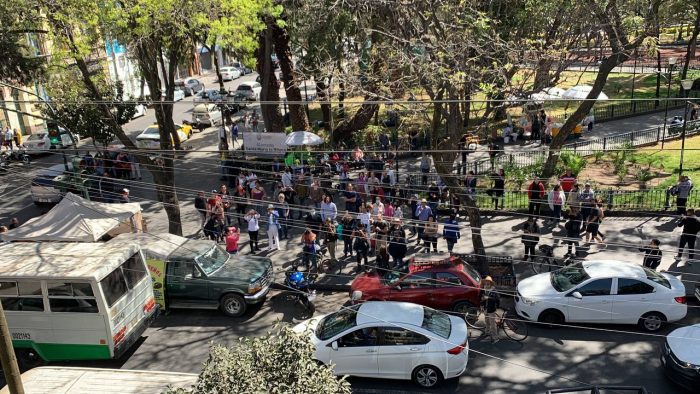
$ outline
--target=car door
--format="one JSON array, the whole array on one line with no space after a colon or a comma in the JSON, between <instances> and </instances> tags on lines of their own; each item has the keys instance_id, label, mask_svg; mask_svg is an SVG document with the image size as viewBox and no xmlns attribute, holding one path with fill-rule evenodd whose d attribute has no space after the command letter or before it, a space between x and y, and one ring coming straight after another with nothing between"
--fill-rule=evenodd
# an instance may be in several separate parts
<instances>
[{"instance_id":1,"label":"car door","mask_svg":"<svg viewBox=\"0 0 700 394\"><path fill-rule=\"evenodd\" d=\"M434 289L431 293L431 297L429 307L442 310L451 310L455 302L469 299L470 287L464 285L458 276L449 272L435 272Z\"/></svg>"},{"instance_id":2,"label":"car door","mask_svg":"<svg viewBox=\"0 0 700 394\"><path fill-rule=\"evenodd\" d=\"M430 339L419 333L395 326L386 326L381 328L377 362L378 366L378 376L382 378L399 379L410 379L413 369L422 363L425 358L426 345L430 342Z\"/></svg>"},{"instance_id":3,"label":"car door","mask_svg":"<svg viewBox=\"0 0 700 394\"><path fill-rule=\"evenodd\" d=\"M412 302L423 305L430 303L431 297L431 292L433 289L433 278L432 273L423 271L411 273L403 277L391 290L389 300L394 301Z\"/></svg>"},{"instance_id":4,"label":"car door","mask_svg":"<svg viewBox=\"0 0 700 394\"><path fill-rule=\"evenodd\" d=\"M566 321L575 322L608 323L611 321L613 298L611 294L613 278L601 278L591 280L568 292L566 299L568 316ZM577 291L583 296L579 299L572 295Z\"/></svg>"},{"instance_id":5,"label":"car door","mask_svg":"<svg viewBox=\"0 0 700 394\"><path fill-rule=\"evenodd\" d=\"M377 366L378 342L379 328L374 326L356 329L345 334L327 345L333 349L333 343L337 343L337 350L331 350L329 364L334 364L334 373L337 375L347 375L372 377L377 375Z\"/></svg>"},{"instance_id":6,"label":"car door","mask_svg":"<svg viewBox=\"0 0 700 394\"><path fill-rule=\"evenodd\" d=\"M617 278L616 292L614 294L612 313L612 323L636 324L641 316L650 310L650 302L654 302L655 290L654 286L637 279L627 278ZM661 307L660 305L652 305L657 309Z\"/></svg>"},{"instance_id":7,"label":"car door","mask_svg":"<svg viewBox=\"0 0 700 394\"><path fill-rule=\"evenodd\" d=\"M204 305L210 303L209 298L209 286L208 281L195 264L192 262L173 261L168 263L166 293L165 293L169 303L174 307L178 304L195 305Z\"/></svg>"}]
</instances>

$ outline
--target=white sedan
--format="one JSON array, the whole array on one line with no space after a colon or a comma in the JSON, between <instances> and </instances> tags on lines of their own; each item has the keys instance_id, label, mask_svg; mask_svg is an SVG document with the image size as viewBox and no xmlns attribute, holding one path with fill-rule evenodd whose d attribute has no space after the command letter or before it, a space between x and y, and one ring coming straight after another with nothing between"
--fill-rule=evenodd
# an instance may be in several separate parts
<instances>
[{"instance_id":1,"label":"white sedan","mask_svg":"<svg viewBox=\"0 0 700 394\"><path fill-rule=\"evenodd\" d=\"M38 132L28 136L23 143L27 153L30 154L36 154L48 152L51 148L51 142L49 137L48 132Z\"/></svg>"},{"instance_id":2,"label":"white sedan","mask_svg":"<svg viewBox=\"0 0 700 394\"><path fill-rule=\"evenodd\" d=\"M315 348L315 359L324 364L331 365L335 374L377 378L412 380L423 388L435 388L442 380L458 377L466 370L468 359L467 327L464 320L420 305L402 302L371 301L341 309L335 313L311 319L296 326L294 331L308 334Z\"/></svg>"},{"instance_id":3,"label":"white sedan","mask_svg":"<svg viewBox=\"0 0 700 394\"><path fill-rule=\"evenodd\" d=\"M233 80L241 77L241 72L239 69L235 67L228 66L226 67L221 67L220 71L222 78L223 81L231 81Z\"/></svg>"},{"instance_id":4,"label":"white sedan","mask_svg":"<svg viewBox=\"0 0 700 394\"><path fill-rule=\"evenodd\" d=\"M580 323L637 324L643 329L652 332L660 330L664 323L678 321L686 316L687 308L684 284L677 278L667 273L658 273L638 265L617 261L588 261L567 266L551 273L539 274L520 281L515 299L516 312L523 318L553 325L571 322Z\"/></svg>"}]
</instances>

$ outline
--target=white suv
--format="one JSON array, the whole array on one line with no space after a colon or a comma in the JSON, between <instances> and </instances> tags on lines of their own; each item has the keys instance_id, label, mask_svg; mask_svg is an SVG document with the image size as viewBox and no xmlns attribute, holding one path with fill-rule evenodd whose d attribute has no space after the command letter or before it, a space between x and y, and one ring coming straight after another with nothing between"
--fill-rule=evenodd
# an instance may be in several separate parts
<instances>
[{"instance_id":1,"label":"white suv","mask_svg":"<svg viewBox=\"0 0 700 394\"><path fill-rule=\"evenodd\" d=\"M556 325L570 322L581 323L637 324L642 328L651 332L659 331L664 323L678 321L687 315L687 306L684 286L678 278L666 273L658 273L638 265L617 261L587 261L570 265L550 273L539 274L520 281L518 285L515 305L518 315L526 319Z\"/></svg>"},{"instance_id":2,"label":"white suv","mask_svg":"<svg viewBox=\"0 0 700 394\"><path fill-rule=\"evenodd\" d=\"M369 301L362 304L346 307L335 313L311 319L296 326L295 332L308 333L315 348L315 358L324 364L333 366L333 372L337 375L348 375L377 378L412 380L423 388L435 388L442 380L458 377L466 370L468 359L467 325L463 319L413 303L381 301Z\"/></svg>"}]
</instances>

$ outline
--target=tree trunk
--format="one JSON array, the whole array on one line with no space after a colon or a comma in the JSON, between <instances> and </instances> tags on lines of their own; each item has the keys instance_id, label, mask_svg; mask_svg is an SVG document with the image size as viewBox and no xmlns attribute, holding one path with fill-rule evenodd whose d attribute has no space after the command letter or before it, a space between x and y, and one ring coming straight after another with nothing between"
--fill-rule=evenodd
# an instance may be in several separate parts
<instances>
[{"instance_id":1,"label":"tree trunk","mask_svg":"<svg viewBox=\"0 0 700 394\"><path fill-rule=\"evenodd\" d=\"M222 75L220 69L220 65L218 60L219 60L215 52L216 44L215 44L210 47L205 45L202 46L207 49L211 55L214 65L218 83L219 85L219 90L222 94L226 92Z\"/></svg>"},{"instance_id":2,"label":"tree trunk","mask_svg":"<svg viewBox=\"0 0 700 394\"><path fill-rule=\"evenodd\" d=\"M320 103L322 115L323 126L327 131L331 131L331 109L329 93L329 87L326 83L325 78L319 77L317 74L314 78L316 85L316 89L317 97Z\"/></svg>"},{"instance_id":3,"label":"tree trunk","mask_svg":"<svg viewBox=\"0 0 700 394\"><path fill-rule=\"evenodd\" d=\"M686 79L690 61L694 55L698 35L700 32L700 1L698 1L696 12L696 17L693 28L692 34L687 46L687 52L686 50L685 60L681 75L681 80Z\"/></svg>"},{"instance_id":4,"label":"tree trunk","mask_svg":"<svg viewBox=\"0 0 700 394\"><path fill-rule=\"evenodd\" d=\"M583 101L574 112L566 121L550 145L549 154L543 170L542 178L548 178L554 175L555 168L559 158L560 150L576 125L580 123L591 110L596 101L594 100L601 93L611 71L617 66L629 58L629 54L619 54L615 56L611 56L602 62L599 69L591 90L587 96L587 100Z\"/></svg>"},{"instance_id":5,"label":"tree trunk","mask_svg":"<svg viewBox=\"0 0 700 394\"><path fill-rule=\"evenodd\" d=\"M280 111L279 104L279 89L277 85L277 80L272 63L271 55L273 48L273 35L272 30L269 26L259 34L258 40L259 46L257 50L257 71L261 78L261 82L262 90L259 98L261 102L274 102L274 104L261 104L261 114L263 118L265 126L268 132L283 132L284 128L283 118Z\"/></svg>"},{"instance_id":6,"label":"tree trunk","mask_svg":"<svg viewBox=\"0 0 700 394\"><path fill-rule=\"evenodd\" d=\"M309 130L309 121L303 104L298 104L303 101L299 86L299 78L294 66L292 58L292 53L289 45L290 37L286 28L282 28L274 21L270 27L273 33L275 52L279 61L282 79L285 89L289 107L289 115L293 131Z\"/></svg>"},{"instance_id":7,"label":"tree trunk","mask_svg":"<svg viewBox=\"0 0 700 394\"><path fill-rule=\"evenodd\" d=\"M341 80L339 83L338 105L338 118L340 119L344 119L345 117L345 106L344 101L346 97L345 82Z\"/></svg>"},{"instance_id":8,"label":"tree trunk","mask_svg":"<svg viewBox=\"0 0 700 394\"><path fill-rule=\"evenodd\" d=\"M554 61L546 57L538 60L536 67L536 73L534 78L533 91L535 92L539 92L548 87L551 79L550 75L550 71L554 62Z\"/></svg>"},{"instance_id":9,"label":"tree trunk","mask_svg":"<svg viewBox=\"0 0 700 394\"><path fill-rule=\"evenodd\" d=\"M363 129L371 122L374 115L378 112L379 104L373 103L369 103L367 104L362 104L359 110L349 119L345 119L339 123L333 131L333 137L335 141L348 141L352 140L352 133L356 132ZM376 101L377 97L373 95L366 95L364 99L366 101Z\"/></svg>"}]
</instances>

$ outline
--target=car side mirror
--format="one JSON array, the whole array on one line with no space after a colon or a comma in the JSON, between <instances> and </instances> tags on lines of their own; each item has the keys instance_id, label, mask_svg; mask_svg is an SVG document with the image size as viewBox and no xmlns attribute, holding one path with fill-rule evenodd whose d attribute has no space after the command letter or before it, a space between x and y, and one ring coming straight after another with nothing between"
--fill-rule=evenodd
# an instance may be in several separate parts
<instances>
[{"instance_id":1,"label":"car side mirror","mask_svg":"<svg viewBox=\"0 0 700 394\"><path fill-rule=\"evenodd\" d=\"M583 297L581 293L577 291L574 292L570 295L577 299L581 300Z\"/></svg>"},{"instance_id":2,"label":"car side mirror","mask_svg":"<svg viewBox=\"0 0 700 394\"><path fill-rule=\"evenodd\" d=\"M397 291L401 291L402 289L400 285L398 283L395 287L395 288Z\"/></svg>"},{"instance_id":3,"label":"car side mirror","mask_svg":"<svg viewBox=\"0 0 700 394\"><path fill-rule=\"evenodd\" d=\"M331 348L335 351L339 350L338 349L338 343L337 341L333 341L331 344Z\"/></svg>"}]
</instances>

